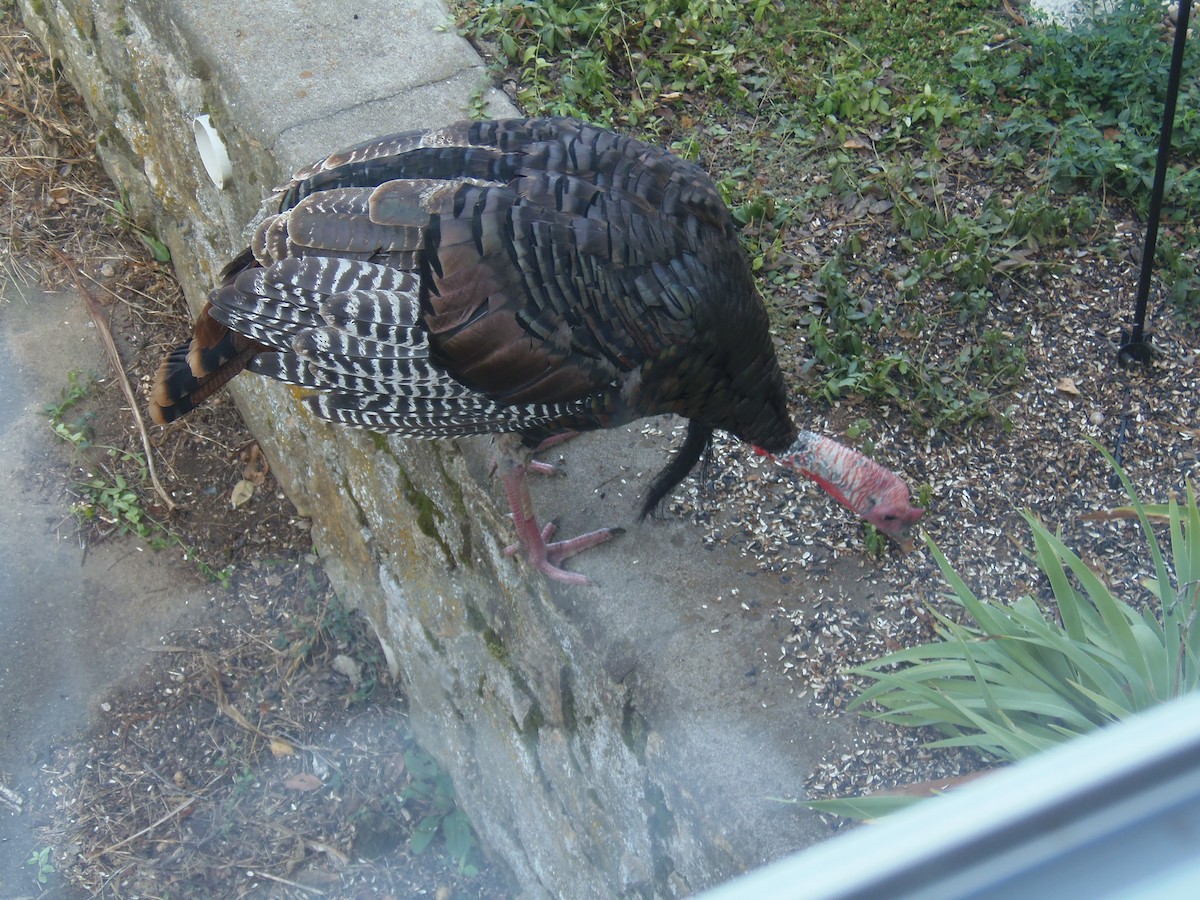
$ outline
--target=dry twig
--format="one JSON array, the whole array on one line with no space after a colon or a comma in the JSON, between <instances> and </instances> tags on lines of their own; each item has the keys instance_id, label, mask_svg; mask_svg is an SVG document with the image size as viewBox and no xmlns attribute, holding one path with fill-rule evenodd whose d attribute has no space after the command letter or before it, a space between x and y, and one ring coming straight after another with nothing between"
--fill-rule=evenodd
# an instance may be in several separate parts
<instances>
[{"instance_id":1,"label":"dry twig","mask_svg":"<svg viewBox=\"0 0 1200 900\"><path fill-rule=\"evenodd\" d=\"M325 896L325 892L263 871L256 869L247 872L247 874L255 878L264 878L299 890L303 892L319 896Z\"/></svg>"},{"instance_id":2,"label":"dry twig","mask_svg":"<svg viewBox=\"0 0 1200 900\"><path fill-rule=\"evenodd\" d=\"M80 276L77 266L62 254L55 251L55 255L70 274L77 290L84 299L90 315L94 322L128 404L144 448L148 473L154 489L170 511L178 507L161 484L157 476L152 448L144 421L139 410L139 404L125 373L124 366L103 312L89 287Z\"/></svg>"},{"instance_id":3,"label":"dry twig","mask_svg":"<svg viewBox=\"0 0 1200 900\"><path fill-rule=\"evenodd\" d=\"M87 858L93 860L114 851L146 834L153 832L160 825L183 813L196 802L196 798L189 798L144 828L109 846L92 851Z\"/></svg>"},{"instance_id":4,"label":"dry twig","mask_svg":"<svg viewBox=\"0 0 1200 900\"><path fill-rule=\"evenodd\" d=\"M1018 26L1024 27L1028 24L1026 19L1022 13L1018 10L1010 0L1003 0L1003 5L1006 12Z\"/></svg>"}]
</instances>

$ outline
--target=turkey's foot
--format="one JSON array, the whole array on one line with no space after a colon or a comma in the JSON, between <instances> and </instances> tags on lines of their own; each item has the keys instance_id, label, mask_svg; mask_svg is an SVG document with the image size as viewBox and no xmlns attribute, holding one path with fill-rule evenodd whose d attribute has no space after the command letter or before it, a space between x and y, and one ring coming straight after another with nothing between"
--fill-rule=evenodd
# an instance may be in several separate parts
<instances>
[{"instance_id":1,"label":"turkey's foot","mask_svg":"<svg viewBox=\"0 0 1200 900\"><path fill-rule=\"evenodd\" d=\"M532 459L526 464L528 471L541 475L552 476L565 476L566 472L561 466L546 462Z\"/></svg>"},{"instance_id":2,"label":"turkey's foot","mask_svg":"<svg viewBox=\"0 0 1200 900\"><path fill-rule=\"evenodd\" d=\"M566 474L564 468L560 465L531 458L527 463L528 471L539 475L556 476L562 476ZM531 452L538 453L568 441L578 436L581 432L573 431L569 431L547 438L537 445Z\"/></svg>"},{"instance_id":3,"label":"turkey's foot","mask_svg":"<svg viewBox=\"0 0 1200 900\"><path fill-rule=\"evenodd\" d=\"M512 555L524 546L529 564L551 579L570 584L590 584L588 577L561 568L561 563L566 559L589 548L608 541L625 530L618 528L604 528L589 532L567 540L550 541L558 527L554 521L539 529L527 483L527 465L519 464L511 467L504 477L505 488L520 543L505 548L505 555Z\"/></svg>"}]
</instances>

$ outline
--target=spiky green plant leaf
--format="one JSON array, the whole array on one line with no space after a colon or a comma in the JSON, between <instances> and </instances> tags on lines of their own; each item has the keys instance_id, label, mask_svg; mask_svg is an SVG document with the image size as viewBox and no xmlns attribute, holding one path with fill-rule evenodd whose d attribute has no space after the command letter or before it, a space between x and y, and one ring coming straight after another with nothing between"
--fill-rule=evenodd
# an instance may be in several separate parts
<instances>
[{"instance_id":1,"label":"spiky green plant leaf","mask_svg":"<svg viewBox=\"0 0 1200 900\"><path fill-rule=\"evenodd\" d=\"M939 640L898 651L850 670L872 681L849 707L881 720L910 727L932 727L944 736L928 746L969 748L996 759L1012 762L1200 687L1200 635L1195 625L1200 613L1200 512L1194 487L1187 484L1185 505L1143 506L1129 478L1105 452L1124 485L1143 532L1155 574L1142 583L1153 599L1122 597L1031 513L1024 514L1032 533L1035 559L1051 588L1062 624L1032 596L1020 597L1010 605L978 597L960 577L937 546L927 538L927 543L953 592L947 596L963 608L974 624L963 624L933 609ZM887 797L879 808L857 797L813 804L813 808L858 817L914 802L911 798ZM1171 553L1164 553L1154 532L1149 511L1166 510Z\"/></svg>"}]
</instances>

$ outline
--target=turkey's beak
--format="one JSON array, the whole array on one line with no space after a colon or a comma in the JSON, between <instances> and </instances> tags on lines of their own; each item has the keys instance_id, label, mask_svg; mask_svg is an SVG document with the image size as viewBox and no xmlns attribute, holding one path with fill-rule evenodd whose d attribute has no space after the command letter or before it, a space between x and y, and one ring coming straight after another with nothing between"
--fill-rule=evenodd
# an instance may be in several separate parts
<instances>
[{"instance_id":1,"label":"turkey's beak","mask_svg":"<svg viewBox=\"0 0 1200 900\"><path fill-rule=\"evenodd\" d=\"M889 511L887 515L880 515L879 510L868 512L864 517L897 544L903 552L908 553L914 549L918 523L925 510L911 505L905 500L904 508L896 512ZM895 510L897 505L893 504L889 510Z\"/></svg>"}]
</instances>

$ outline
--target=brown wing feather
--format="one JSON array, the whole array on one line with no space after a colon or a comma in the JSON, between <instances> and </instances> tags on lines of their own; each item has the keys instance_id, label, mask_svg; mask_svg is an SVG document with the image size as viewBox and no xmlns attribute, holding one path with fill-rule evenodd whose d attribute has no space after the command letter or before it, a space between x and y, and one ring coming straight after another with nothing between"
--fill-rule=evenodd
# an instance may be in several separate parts
<instances>
[{"instance_id":1,"label":"brown wing feather","mask_svg":"<svg viewBox=\"0 0 1200 900\"><path fill-rule=\"evenodd\" d=\"M459 181L434 189L422 182L398 181L378 187L372 199L372 220L385 219L411 229L410 223L424 221L426 270L423 304L435 360L457 380L497 401L533 404L577 400L610 388L622 370L607 359L581 317L571 315L580 300L581 287L562 280L577 253L571 217L554 209L527 206L521 194L509 188Z\"/></svg>"}]
</instances>

